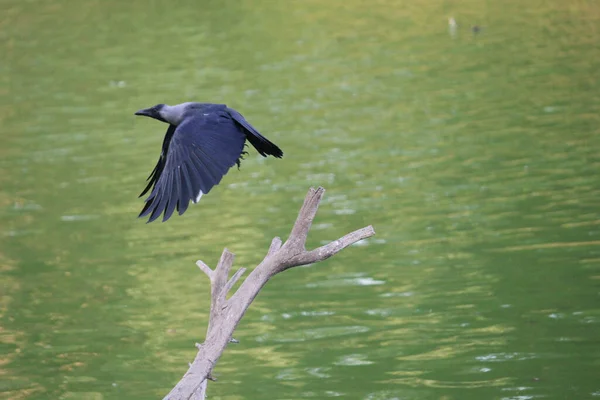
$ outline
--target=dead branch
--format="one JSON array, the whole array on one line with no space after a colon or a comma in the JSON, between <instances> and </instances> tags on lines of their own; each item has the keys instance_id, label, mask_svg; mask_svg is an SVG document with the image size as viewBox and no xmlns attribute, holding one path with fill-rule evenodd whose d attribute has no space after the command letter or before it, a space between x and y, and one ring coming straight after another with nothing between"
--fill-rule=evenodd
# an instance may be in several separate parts
<instances>
[{"instance_id":1,"label":"dead branch","mask_svg":"<svg viewBox=\"0 0 600 400\"><path fill-rule=\"evenodd\" d=\"M204 343L196 345L198 349L196 357L183 377L163 400L204 399L208 379L212 379L211 372L229 342L237 325L256 296L271 277L290 268L322 261L334 255L350 245L375 234L372 225L359 229L321 247L307 251L305 245L308 234L325 190L321 187L309 189L301 209L287 241L283 245L281 239L277 237L273 239L267 254L261 263L255 268L231 297L227 300L226 295L247 269L241 268L228 279L234 258L233 254L225 248L216 268L213 270L201 261L197 262L198 267L209 277L211 284L211 306L207 333Z\"/></svg>"}]
</instances>

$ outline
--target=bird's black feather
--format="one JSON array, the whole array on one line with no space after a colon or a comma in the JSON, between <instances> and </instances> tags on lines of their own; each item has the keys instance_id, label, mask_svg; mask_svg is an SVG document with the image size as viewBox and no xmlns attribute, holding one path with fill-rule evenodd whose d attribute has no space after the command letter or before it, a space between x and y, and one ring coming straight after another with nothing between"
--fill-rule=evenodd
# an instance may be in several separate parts
<instances>
[{"instance_id":1,"label":"bird's black feather","mask_svg":"<svg viewBox=\"0 0 600 400\"><path fill-rule=\"evenodd\" d=\"M154 187L164 168L166 160L166 156L168 151L170 142L175 132L176 128L174 125L169 125L163 141L161 153L158 161L155 167L152 172L147 179L149 182L145 188L139 196L140 197L147 193L150 188Z\"/></svg>"},{"instance_id":2,"label":"bird's black feather","mask_svg":"<svg viewBox=\"0 0 600 400\"><path fill-rule=\"evenodd\" d=\"M247 139L263 157L270 155L280 158L283 156L282 150L259 133L239 112L228 107L227 110L236 123L242 126L245 130Z\"/></svg>"}]
</instances>

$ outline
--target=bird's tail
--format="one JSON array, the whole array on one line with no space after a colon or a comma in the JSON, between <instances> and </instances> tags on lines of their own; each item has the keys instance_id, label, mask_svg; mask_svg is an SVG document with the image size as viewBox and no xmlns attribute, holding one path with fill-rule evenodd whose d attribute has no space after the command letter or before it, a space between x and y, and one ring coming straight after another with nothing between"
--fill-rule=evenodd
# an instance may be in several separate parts
<instances>
[{"instance_id":1,"label":"bird's tail","mask_svg":"<svg viewBox=\"0 0 600 400\"><path fill-rule=\"evenodd\" d=\"M276 145L264 137L238 112L228 107L227 110L233 119L245 129L248 133L246 136L249 141L264 158L269 154L280 159L283 155L282 150Z\"/></svg>"}]
</instances>

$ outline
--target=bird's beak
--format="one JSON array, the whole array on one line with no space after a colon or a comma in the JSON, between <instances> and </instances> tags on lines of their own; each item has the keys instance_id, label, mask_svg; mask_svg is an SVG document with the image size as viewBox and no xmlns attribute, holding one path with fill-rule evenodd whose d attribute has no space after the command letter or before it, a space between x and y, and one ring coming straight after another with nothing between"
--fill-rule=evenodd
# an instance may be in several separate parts
<instances>
[{"instance_id":1,"label":"bird's beak","mask_svg":"<svg viewBox=\"0 0 600 400\"><path fill-rule=\"evenodd\" d=\"M152 118L156 118L156 110L155 110L152 108L148 108L146 109L142 109L136 112L135 113L134 115L151 117Z\"/></svg>"}]
</instances>

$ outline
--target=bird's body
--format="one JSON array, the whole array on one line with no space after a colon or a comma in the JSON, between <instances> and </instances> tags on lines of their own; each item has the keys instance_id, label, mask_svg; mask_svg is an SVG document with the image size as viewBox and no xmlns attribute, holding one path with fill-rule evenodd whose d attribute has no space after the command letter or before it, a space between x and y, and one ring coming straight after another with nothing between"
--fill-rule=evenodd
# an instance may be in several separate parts
<instances>
[{"instance_id":1,"label":"bird's body","mask_svg":"<svg viewBox=\"0 0 600 400\"><path fill-rule=\"evenodd\" d=\"M246 139L250 142L262 156L272 155L280 159L284 154L277 146L265 138L236 111L222 104L198 103L184 103L174 106L160 104L150 108L141 110L134 114L151 117L169 124L163 143L160 157L156 166L148 178L149 183L139 197L152 190L139 217L149 216L148 222L153 221L164 212L163 221L169 219L176 208L180 216L187 210L190 200L195 203L214 186L218 184L230 168L236 164L240 165Z\"/></svg>"}]
</instances>

